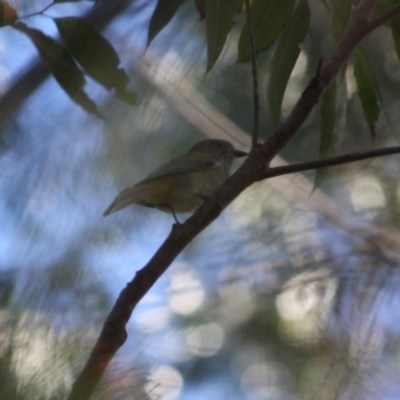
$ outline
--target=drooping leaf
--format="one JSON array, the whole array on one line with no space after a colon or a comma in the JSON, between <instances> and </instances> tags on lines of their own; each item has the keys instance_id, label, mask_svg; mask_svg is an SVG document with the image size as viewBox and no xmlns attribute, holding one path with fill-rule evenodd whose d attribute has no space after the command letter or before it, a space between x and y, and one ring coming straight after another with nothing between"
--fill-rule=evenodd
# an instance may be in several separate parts
<instances>
[{"instance_id":1,"label":"drooping leaf","mask_svg":"<svg viewBox=\"0 0 400 400\"><path fill-rule=\"evenodd\" d=\"M13 23L18 19L18 15L15 9L11 7L8 3L1 1L0 2L0 26L3 26L8 25Z\"/></svg>"},{"instance_id":2,"label":"drooping leaf","mask_svg":"<svg viewBox=\"0 0 400 400\"><path fill-rule=\"evenodd\" d=\"M376 136L375 125L379 118L380 112L380 101L381 97L379 87L376 76L368 56L364 49L359 44L354 53L354 75L358 89L358 93L363 110L364 116L371 132L372 140L374 142Z\"/></svg>"},{"instance_id":3,"label":"drooping leaf","mask_svg":"<svg viewBox=\"0 0 400 400\"><path fill-rule=\"evenodd\" d=\"M171 20L176 13L179 7L180 7L184 0L158 0L157 4L153 13L150 21L148 30L147 47L149 46L152 41L157 35Z\"/></svg>"},{"instance_id":4,"label":"drooping leaf","mask_svg":"<svg viewBox=\"0 0 400 400\"><path fill-rule=\"evenodd\" d=\"M109 42L85 21L84 19L76 17L55 18L54 20L62 39L67 49L75 59L81 66L86 73L102 85L108 90L115 89L117 95L123 100L133 104L137 101L134 93L127 90L126 87L129 82L129 78L123 69L119 68L120 60L117 53Z\"/></svg>"},{"instance_id":5,"label":"drooping leaf","mask_svg":"<svg viewBox=\"0 0 400 400\"><path fill-rule=\"evenodd\" d=\"M331 8L331 31L333 39L337 43L342 36L347 26L348 22L350 18L351 9L353 0L331 0L329 4Z\"/></svg>"},{"instance_id":6,"label":"drooping leaf","mask_svg":"<svg viewBox=\"0 0 400 400\"><path fill-rule=\"evenodd\" d=\"M274 123L278 123L280 118L283 98L290 76L300 52L299 44L303 41L308 29L310 18L310 12L307 0L300 0L300 1L295 11L281 35L271 62L271 69L267 93L269 107L270 113Z\"/></svg>"},{"instance_id":7,"label":"drooping leaf","mask_svg":"<svg viewBox=\"0 0 400 400\"><path fill-rule=\"evenodd\" d=\"M196 7L200 17L200 20L203 20L205 17L205 0L194 0Z\"/></svg>"},{"instance_id":8,"label":"drooping leaf","mask_svg":"<svg viewBox=\"0 0 400 400\"><path fill-rule=\"evenodd\" d=\"M400 59L400 16L396 16L390 20L390 26L395 46L396 53L398 58ZM388 7L386 8L392 7L398 4L398 0L387 0L382 3Z\"/></svg>"},{"instance_id":9,"label":"drooping leaf","mask_svg":"<svg viewBox=\"0 0 400 400\"><path fill-rule=\"evenodd\" d=\"M58 3L74 2L78 2L82 0L53 0L53 3L57 4Z\"/></svg>"},{"instance_id":10,"label":"drooping leaf","mask_svg":"<svg viewBox=\"0 0 400 400\"><path fill-rule=\"evenodd\" d=\"M341 138L345 130L347 111L347 97L346 82L339 74L327 90L322 97L319 110L320 110L320 142L319 157L321 160L329 157L336 153L337 148ZM328 174L329 168L321 168L316 170L313 191L319 187Z\"/></svg>"},{"instance_id":11,"label":"drooping leaf","mask_svg":"<svg viewBox=\"0 0 400 400\"><path fill-rule=\"evenodd\" d=\"M392 18L390 22L392 33L393 38L395 46L396 53L399 60L400 60L400 17L394 17L396 18Z\"/></svg>"},{"instance_id":12,"label":"drooping leaf","mask_svg":"<svg viewBox=\"0 0 400 400\"><path fill-rule=\"evenodd\" d=\"M319 156L321 160L327 157L332 147L334 133L336 120L337 92L337 80L334 80L330 86L323 95L321 100L320 113L321 117L320 124L321 131L320 140Z\"/></svg>"},{"instance_id":13,"label":"drooping leaf","mask_svg":"<svg viewBox=\"0 0 400 400\"><path fill-rule=\"evenodd\" d=\"M253 26L255 46L257 52L270 48L275 42L279 36L279 35L293 13L295 2L294 0L253 0L251 11ZM238 47L238 57L239 61L248 61L251 59L251 55L247 22L245 22L240 35Z\"/></svg>"},{"instance_id":14,"label":"drooping leaf","mask_svg":"<svg viewBox=\"0 0 400 400\"><path fill-rule=\"evenodd\" d=\"M16 29L25 34L32 40L42 59L49 67L53 76L68 95L74 101L87 111L103 119L103 117L98 110L96 105L87 95L83 89L86 82L84 75L66 49L50 37L44 34L40 31L29 27L19 22L11 25Z\"/></svg>"},{"instance_id":15,"label":"drooping leaf","mask_svg":"<svg viewBox=\"0 0 400 400\"><path fill-rule=\"evenodd\" d=\"M233 17L237 9L237 0L205 0L206 12L206 25L207 47L207 72L211 70L220 55L227 38L227 36L231 29Z\"/></svg>"},{"instance_id":16,"label":"drooping leaf","mask_svg":"<svg viewBox=\"0 0 400 400\"><path fill-rule=\"evenodd\" d=\"M331 85L324 94L321 99L320 108L320 141L319 158L323 160L327 158L332 146L336 120L336 102L337 90L336 92L337 84L335 79L331 84ZM316 170L314 185L312 192L319 187L325 178L328 172L328 168L321 168Z\"/></svg>"},{"instance_id":17,"label":"drooping leaf","mask_svg":"<svg viewBox=\"0 0 400 400\"><path fill-rule=\"evenodd\" d=\"M244 5L244 1L246 0L237 0L236 12L239 13L243 10Z\"/></svg>"}]
</instances>

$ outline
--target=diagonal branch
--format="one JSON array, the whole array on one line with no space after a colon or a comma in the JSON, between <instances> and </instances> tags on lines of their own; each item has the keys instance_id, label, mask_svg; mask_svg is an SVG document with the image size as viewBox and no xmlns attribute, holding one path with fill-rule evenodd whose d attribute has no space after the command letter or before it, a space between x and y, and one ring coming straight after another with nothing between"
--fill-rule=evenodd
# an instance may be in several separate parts
<instances>
[{"instance_id":1,"label":"diagonal branch","mask_svg":"<svg viewBox=\"0 0 400 400\"><path fill-rule=\"evenodd\" d=\"M170 234L146 266L141 269L121 293L108 317L98 340L86 365L78 379L75 383L69 399L89 399L97 383L101 378L115 353L125 341L127 336L125 327L135 307L141 299L148 291L190 241L220 215L223 209L235 199L239 194L256 181L277 175L293 172L293 171L275 168L268 170L268 166L273 157L290 141L317 103L319 99L357 45L371 30L368 20L356 18L358 10L368 19L378 0L361 0L360 4L354 9L345 33L330 57L322 64L287 119L265 143L255 146L241 168L232 175L214 194L210 199L206 202L182 225L174 226ZM357 157L370 158L363 155L346 155L324 161L333 165L347 162L356 161ZM295 166L297 170L312 168L310 163ZM398 153L400 148L393 148L384 151ZM315 160L313 168L322 167ZM381 151L383 156L384 148L373 152ZM378 156L370 153L370 157Z\"/></svg>"}]
</instances>

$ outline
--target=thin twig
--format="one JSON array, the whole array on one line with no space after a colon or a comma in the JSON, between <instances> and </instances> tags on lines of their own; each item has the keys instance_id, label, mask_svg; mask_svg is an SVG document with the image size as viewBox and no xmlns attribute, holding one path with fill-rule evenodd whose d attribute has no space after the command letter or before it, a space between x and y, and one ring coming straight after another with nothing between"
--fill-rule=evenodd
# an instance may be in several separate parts
<instances>
[{"instance_id":1,"label":"thin twig","mask_svg":"<svg viewBox=\"0 0 400 400\"><path fill-rule=\"evenodd\" d=\"M20 17L17 19L23 19L28 18L34 16L42 15L50 8L57 3L53 2L49 4L45 7L45 8L40 11L39 11L29 14Z\"/></svg>"},{"instance_id":2,"label":"thin twig","mask_svg":"<svg viewBox=\"0 0 400 400\"><path fill-rule=\"evenodd\" d=\"M302 172L317 169L345 164L358 161L384 156L396 154L400 154L400 146L394 146L396 147L383 148L365 152L347 154L322 160L318 160L302 163L298 163L290 165L271 168L264 173L260 175L259 180L262 180L274 177L298 172Z\"/></svg>"},{"instance_id":3,"label":"thin twig","mask_svg":"<svg viewBox=\"0 0 400 400\"><path fill-rule=\"evenodd\" d=\"M249 40L251 56L252 69L253 87L253 104L254 110L253 119L252 147L255 147L258 143L258 136L259 114L259 104L258 81L258 74L256 52L254 34L254 29L252 19L250 4L250 0L245 0L246 18L248 28Z\"/></svg>"},{"instance_id":4,"label":"thin twig","mask_svg":"<svg viewBox=\"0 0 400 400\"><path fill-rule=\"evenodd\" d=\"M387 22L391 19L399 15L400 15L400 3L391 8L384 12L380 15L370 20L368 24L368 28L369 32L373 31L373 30Z\"/></svg>"},{"instance_id":5,"label":"thin twig","mask_svg":"<svg viewBox=\"0 0 400 400\"><path fill-rule=\"evenodd\" d=\"M126 340L126 325L136 305L163 274L172 262L189 243L221 214L222 210L242 192L257 180L265 178L267 173L271 177L313 168L317 168L389 154L400 153L400 147L376 150L356 155L346 155L327 160L305 163L301 166L295 165L264 170L264 166L292 139L298 129L315 106L323 92L328 86L359 42L371 31L371 25L375 20L358 21L354 12L353 17L340 42L331 56L327 58L317 74L299 100L294 110L286 121L260 149L257 145L257 128L253 132L253 144L256 148L250 155L242 166L183 224L174 227L167 238L144 268L139 271L133 279L121 293L109 315L91 355L84 369L76 382L69 398L74 400L81 399L88 399L97 383L101 378L114 355ZM377 2L370 0L361 0L365 13ZM249 1L245 0L247 14L249 12ZM251 29L251 20L248 18L249 32ZM253 83L257 75L253 73ZM252 54L255 59L255 50Z\"/></svg>"}]
</instances>

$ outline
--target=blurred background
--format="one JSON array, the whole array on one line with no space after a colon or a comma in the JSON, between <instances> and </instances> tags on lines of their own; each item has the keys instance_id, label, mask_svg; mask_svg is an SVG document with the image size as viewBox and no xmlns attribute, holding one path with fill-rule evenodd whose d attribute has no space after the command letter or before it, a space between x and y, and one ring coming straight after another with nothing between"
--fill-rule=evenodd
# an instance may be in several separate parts
<instances>
[{"instance_id":1,"label":"blurred background","mask_svg":"<svg viewBox=\"0 0 400 400\"><path fill-rule=\"evenodd\" d=\"M146 50L147 29L156 1L134 0L101 31L117 51L139 101L136 106L123 103L89 79L86 89L106 120L90 115L74 104L51 76L33 90L17 90L15 82L36 64L37 52L27 37L9 27L0 28L0 90L3 96L11 94L22 99L13 112L3 115L0 152L0 399L64 399L89 355L105 319L119 293L159 247L172 228L172 216L135 205L103 219L102 213L120 190L140 180L160 164L183 153L196 142L210 137L228 139L241 149L249 149L252 114L251 65L237 62L237 42L244 15L238 15L223 53L213 70L206 74L205 28L192 1L185 1L174 18ZM400 315L399 156L392 156L331 168L322 184L312 192L315 172L279 177L254 185L233 202L218 219L189 245L135 309L128 326L128 339L117 354L95 395L99 399L219 400L364 399L399 399ZM342 115L343 131L336 147L339 154L398 144L400 70L389 31L383 28L366 38L365 43L381 88L383 111L373 143L362 113L350 67L346 76L346 107ZM320 56L328 55L333 47L328 24L329 15L322 1L310 1L312 13L311 25L283 102L286 116L314 73ZM320 118L317 108L275 164L309 161L318 158ZM25 23L55 37L57 32L51 17L93 13L92 2L59 3L42 14L24 19ZM274 130L265 101L272 49L258 56L261 100L261 140L266 139ZM20 16L39 11L49 3L19 0L12 3Z\"/></svg>"}]
</instances>

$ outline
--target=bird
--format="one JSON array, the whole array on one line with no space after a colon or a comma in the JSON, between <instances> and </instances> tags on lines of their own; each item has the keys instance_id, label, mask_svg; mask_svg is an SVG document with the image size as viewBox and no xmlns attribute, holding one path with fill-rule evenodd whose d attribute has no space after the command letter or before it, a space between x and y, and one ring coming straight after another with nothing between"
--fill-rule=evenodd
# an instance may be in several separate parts
<instances>
[{"instance_id":1,"label":"bird","mask_svg":"<svg viewBox=\"0 0 400 400\"><path fill-rule=\"evenodd\" d=\"M180 224L175 213L187 213L196 211L228 177L234 159L248 155L248 153L235 149L231 143L225 140L209 139L197 143L190 148L188 152L162 165L144 179L133 186L122 190L108 208L104 211L103 216L107 216L128 206L134 204L157 209L172 214L177 224Z\"/></svg>"}]
</instances>

